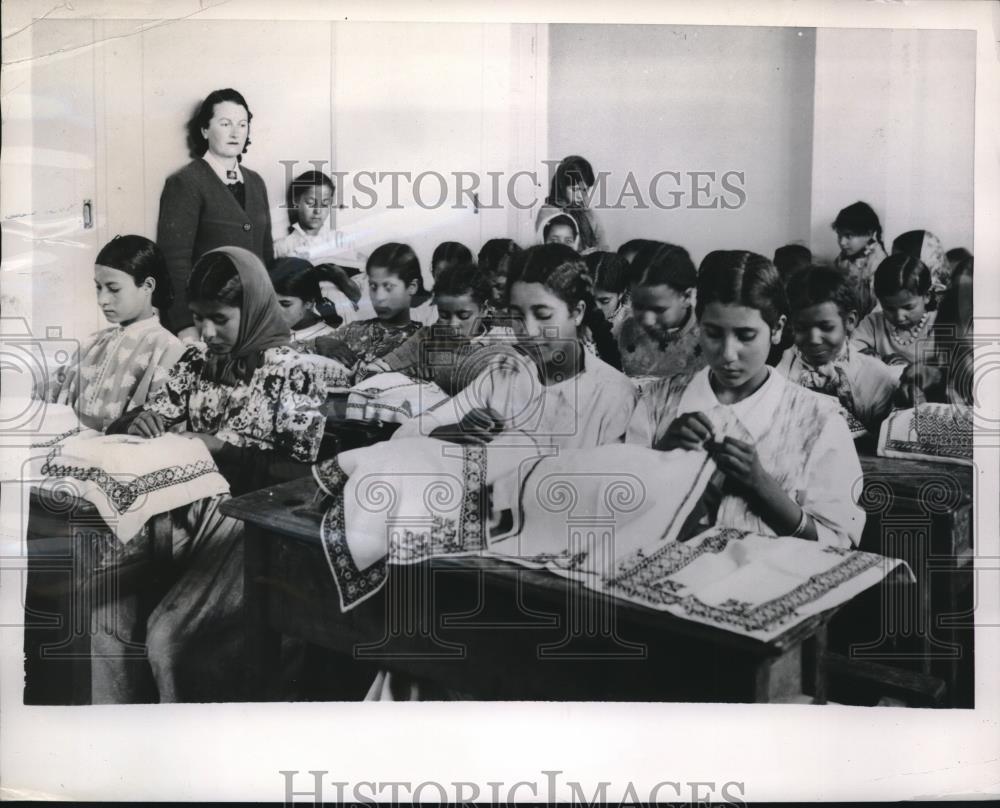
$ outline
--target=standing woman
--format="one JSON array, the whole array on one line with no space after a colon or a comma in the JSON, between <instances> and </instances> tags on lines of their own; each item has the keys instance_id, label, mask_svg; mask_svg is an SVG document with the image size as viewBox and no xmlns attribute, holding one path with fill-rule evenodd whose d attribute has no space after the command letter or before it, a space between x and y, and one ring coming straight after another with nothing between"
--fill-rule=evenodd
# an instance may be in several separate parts
<instances>
[{"instance_id":1,"label":"standing woman","mask_svg":"<svg viewBox=\"0 0 1000 808\"><path fill-rule=\"evenodd\" d=\"M542 227L557 213L566 213L576 222L581 255L591 251L608 249L606 238L596 214L588 205L588 193L595 183L595 177L591 163L581 156L571 155L561 160L552 177L549 194L539 211L536 220L536 230L542 243Z\"/></svg>"},{"instance_id":2,"label":"standing woman","mask_svg":"<svg viewBox=\"0 0 1000 808\"><path fill-rule=\"evenodd\" d=\"M213 91L205 98L196 114L188 123L188 146L193 159L188 165L168 177L161 195L157 233L157 242L164 254L174 290L174 298L169 320L172 328L183 338L196 336L185 292L193 264L204 253L224 245L246 248L268 265L273 258L270 211L265 184L259 174L241 166L242 155L247 152L252 115L244 98L237 90L227 88Z\"/></svg>"}]
</instances>

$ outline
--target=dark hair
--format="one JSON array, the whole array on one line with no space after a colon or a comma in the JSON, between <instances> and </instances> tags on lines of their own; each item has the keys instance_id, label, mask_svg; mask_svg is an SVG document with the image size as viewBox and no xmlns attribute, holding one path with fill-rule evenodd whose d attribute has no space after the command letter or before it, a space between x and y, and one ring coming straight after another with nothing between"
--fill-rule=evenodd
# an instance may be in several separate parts
<instances>
[{"instance_id":1,"label":"dark hair","mask_svg":"<svg viewBox=\"0 0 1000 808\"><path fill-rule=\"evenodd\" d=\"M623 258L616 253L601 251L596 251L586 255L584 259L594 283L594 289L622 295L628 292L630 283L630 266Z\"/></svg>"},{"instance_id":2,"label":"dark hair","mask_svg":"<svg viewBox=\"0 0 1000 808\"><path fill-rule=\"evenodd\" d=\"M504 238L493 238L484 243L478 254L477 262L480 269L492 276L502 274L500 269L505 268L511 257L520 252L522 248L512 239Z\"/></svg>"},{"instance_id":3,"label":"dark hair","mask_svg":"<svg viewBox=\"0 0 1000 808\"><path fill-rule=\"evenodd\" d=\"M721 250L711 252L704 258L699 269L696 290L696 316L700 320L709 303L733 304L758 310L763 320L773 329L777 327L781 316L788 314L787 298L780 276L772 263L764 256L744 250Z\"/></svg>"},{"instance_id":4,"label":"dark hair","mask_svg":"<svg viewBox=\"0 0 1000 808\"><path fill-rule=\"evenodd\" d=\"M889 256L880 263L874 274L874 294L879 298L905 291L915 295L924 296L929 295L931 284L931 274L929 268L919 259L907 253L900 252Z\"/></svg>"},{"instance_id":5,"label":"dark hair","mask_svg":"<svg viewBox=\"0 0 1000 808\"><path fill-rule=\"evenodd\" d=\"M623 258L630 253L636 254L646 245L662 243L655 240L645 239L631 239L618 247L617 254Z\"/></svg>"},{"instance_id":6,"label":"dark hair","mask_svg":"<svg viewBox=\"0 0 1000 808\"><path fill-rule=\"evenodd\" d=\"M299 198L307 191L312 188L325 186L330 188L331 192L335 193L336 189L334 181L322 171L312 170L303 173L294 178L289 185L286 192L286 203L289 219L289 233L293 226L298 220L297 208Z\"/></svg>"},{"instance_id":7,"label":"dark hair","mask_svg":"<svg viewBox=\"0 0 1000 808\"><path fill-rule=\"evenodd\" d=\"M562 159L556 168L551 179L549 194L545 201L547 205L563 208L571 206L571 201L565 193L571 184L583 184L589 188L595 184L595 176L591 164L584 157L577 155L571 155Z\"/></svg>"},{"instance_id":8,"label":"dark hair","mask_svg":"<svg viewBox=\"0 0 1000 808\"><path fill-rule=\"evenodd\" d=\"M152 278L155 284L151 297L151 303L158 311L160 322L166 326L168 311L174 300L174 288L162 252L154 242L142 236L136 235L116 236L101 249L95 260L95 264L124 272L132 277L137 287L147 278Z\"/></svg>"},{"instance_id":9,"label":"dark hair","mask_svg":"<svg viewBox=\"0 0 1000 808\"><path fill-rule=\"evenodd\" d=\"M553 216L547 221L543 227L543 239L547 240L552 228L556 226L569 226L573 231L575 238L579 238L579 226L572 216L568 214L558 214Z\"/></svg>"},{"instance_id":10,"label":"dark hair","mask_svg":"<svg viewBox=\"0 0 1000 808\"><path fill-rule=\"evenodd\" d=\"M219 252L208 252L195 263L187 283L187 299L189 303L197 301L217 303L238 308L242 307L242 286L236 265L227 254Z\"/></svg>"},{"instance_id":11,"label":"dark hair","mask_svg":"<svg viewBox=\"0 0 1000 808\"><path fill-rule=\"evenodd\" d=\"M648 242L636 254L631 264L631 277L633 286L652 286L667 285L681 293L696 286L697 282L697 271L687 251L680 246L659 242Z\"/></svg>"},{"instance_id":12,"label":"dark hair","mask_svg":"<svg viewBox=\"0 0 1000 808\"><path fill-rule=\"evenodd\" d=\"M872 233L875 240L884 248L882 230L879 219L873 208L865 202L859 201L841 210L832 224L832 228L837 231L858 235Z\"/></svg>"},{"instance_id":13,"label":"dark hair","mask_svg":"<svg viewBox=\"0 0 1000 808\"><path fill-rule=\"evenodd\" d=\"M214 108L217 103L231 102L239 105L246 109L248 126L247 137L243 150L245 155L251 142L250 137L250 125L253 116L246 101L241 93L231 88L213 90L202 102L199 108L189 120L187 124L187 142L189 153L192 158L202 157L208 149L208 142L201 130L207 128L214 114ZM236 157L240 160L241 156Z\"/></svg>"},{"instance_id":14,"label":"dark hair","mask_svg":"<svg viewBox=\"0 0 1000 808\"><path fill-rule=\"evenodd\" d=\"M798 244L787 244L775 250L773 262L783 280L787 281L794 272L812 264L812 254L808 247Z\"/></svg>"},{"instance_id":15,"label":"dark hair","mask_svg":"<svg viewBox=\"0 0 1000 808\"><path fill-rule=\"evenodd\" d=\"M435 296L441 295L456 296L468 295L482 308L490 302L492 289L490 278L487 274L470 262L451 265L443 269L436 280L433 292Z\"/></svg>"},{"instance_id":16,"label":"dark hair","mask_svg":"<svg viewBox=\"0 0 1000 808\"><path fill-rule=\"evenodd\" d=\"M946 336L955 337L962 337L967 335L972 326L972 322L961 322L960 299L961 291L958 284L960 278L967 276L972 280L974 265L974 259L971 255L961 260L956 266L951 279L951 285L944 294L939 305L934 329L943 332L948 329L953 329L952 333Z\"/></svg>"},{"instance_id":17,"label":"dark hair","mask_svg":"<svg viewBox=\"0 0 1000 808\"><path fill-rule=\"evenodd\" d=\"M963 247L949 249L946 253L946 260L952 263L958 264L963 261L973 258L973 254L967 249Z\"/></svg>"},{"instance_id":18,"label":"dark hair","mask_svg":"<svg viewBox=\"0 0 1000 808\"><path fill-rule=\"evenodd\" d=\"M336 310L336 306L323 295L320 285L320 281L328 281L332 283L354 302L360 299L360 292L341 269L332 265L322 265L315 267L307 260L294 257L287 257L276 260L269 272L276 295L296 297L314 306L318 315L329 325L336 327L342 324L343 320Z\"/></svg>"},{"instance_id":19,"label":"dark hair","mask_svg":"<svg viewBox=\"0 0 1000 808\"><path fill-rule=\"evenodd\" d=\"M511 261L507 281L507 298L515 282L540 283L564 302L571 311L582 301L585 309L583 325L589 328L599 355L606 362L619 369L622 365L619 349L608 322L594 300L592 279L583 260L572 248L563 244L544 244L534 246L514 256Z\"/></svg>"},{"instance_id":20,"label":"dark hair","mask_svg":"<svg viewBox=\"0 0 1000 808\"><path fill-rule=\"evenodd\" d=\"M384 268L391 274L396 276L407 285L415 281L417 285L417 295L427 297L423 282L419 260L412 248L408 245L402 243L390 242L381 245L373 251L366 263L366 272L370 273L373 268L379 267Z\"/></svg>"},{"instance_id":21,"label":"dark hair","mask_svg":"<svg viewBox=\"0 0 1000 808\"><path fill-rule=\"evenodd\" d=\"M926 230L910 230L896 237L893 241L891 247L891 254L903 253L919 260L921 256Z\"/></svg>"},{"instance_id":22,"label":"dark hair","mask_svg":"<svg viewBox=\"0 0 1000 808\"><path fill-rule=\"evenodd\" d=\"M835 303L842 320L846 320L848 313L852 311L860 315L860 309L855 289L846 273L831 267L811 265L793 271L786 285L786 292L789 308L793 312L829 302Z\"/></svg>"},{"instance_id":23,"label":"dark hair","mask_svg":"<svg viewBox=\"0 0 1000 808\"><path fill-rule=\"evenodd\" d=\"M471 251L464 245L458 242L451 241L447 241L439 244L435 249L432 255L432 269L442 262L449 266L453 266L457 264L470 264L474 261Z\"/></svg>"}]
</instances>

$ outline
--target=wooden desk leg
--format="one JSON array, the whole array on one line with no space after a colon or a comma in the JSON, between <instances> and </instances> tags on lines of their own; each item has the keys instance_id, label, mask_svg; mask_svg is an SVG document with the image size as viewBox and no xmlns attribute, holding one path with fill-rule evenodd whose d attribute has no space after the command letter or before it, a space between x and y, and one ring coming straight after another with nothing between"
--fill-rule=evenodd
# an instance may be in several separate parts
<instances>
[{"instance_id":1,"label":"wooden desk leg","mask_svg":"<svg viewBox=\"0 0 1000 808\"><path fill-rule=\"evenodd\" d=\"M800 702L808 700L816 704L826 704L826 669L824 663L827 644L827 633L826 624L822 624L812 636L789 648L782 654L760 660L755 669L754 701L759 703L776 702Z\"/></svg>"},{"instance_id":2,"label":"wooden desk leg","mask_svg":"<svg viewBox=\"0 0 1000 808\"><path fill-rule=\"evenodd\" d=\"M280 634L270 627L268 611L268 588L267 584L269 536L263 529L247 524L244 537L245 545L244 591L245 631L247 666L245 678L245 700L250 701L269 701L275 698L275 687L280 661Z\"/></svg>"},{"instance_id":3,"label":"wooden desk leg","mask_svg":"<svg viewBox=\"0 0 1000 808\"><path fill-rule=\"evenodd\" d=\"M825 662L827 651L827 624L825 623L819 627L814 635L804 643L805 651L803 660L804 670L804 681L809 683L814 704L827 704L827 668Z\"/></svg>"}]
</instances>

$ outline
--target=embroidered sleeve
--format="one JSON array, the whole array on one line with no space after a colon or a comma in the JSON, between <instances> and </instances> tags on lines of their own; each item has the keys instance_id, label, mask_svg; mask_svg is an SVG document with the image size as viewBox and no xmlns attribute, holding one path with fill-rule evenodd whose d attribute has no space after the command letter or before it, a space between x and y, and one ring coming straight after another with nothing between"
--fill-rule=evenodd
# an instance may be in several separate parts
<instances>
[{"instance_id":1,"label":"embroidered sleeve","mask_svg":"<svg viewBox=\"0 0 1000 808\"><path fill-rule=\"evenodd\" d=\"M828 416L806 463L805 476L797 497L798 503L815 521L819 544L850 548L859 544L865 521L864 511L857 503L855 493L860 495L863 472L846 422L839 414Z\"/></svg>"},{"instance_id":2,"label":"embroidered sleeve","mask_svg":"<svg viewBox=\"0 0 1000 808\"><path fill-rule=\"evenodd\" d=\"M289 350L281 363L271 363L264 369L263 382L258 388L255 384L248 407L265 409L270 413L273 426L272 440L275 450L286 455L293 460L310 463L315 461L322 439L325 419L320 409L326 398L326 387L316 376L311 364Z\"/></svg>"},{"instance_id":3,"label":"embroidered sleeve","mask_svg":"<svg viewBox=\"0 0 1000 808\"><path fill-rule=\"evenodd\" d=\"M110 332L105 329L89 337L70 360L56 368L48 377L41 380L38 384L38 389L33 391L33 398L46 400L53 403L70 404L76 404L76 395L80 392L77 388L81 381L81 367L95 351L99 343L108 339Z\"/></svg>"},{"instance_id":4,"label":"embroidered sleeve","mask_svg":"<svg viewBox=\"0 0 1000 808\"><path fill-rule=\"evenodd\" d=\"M158 414L170 425L187 420L189 396L204 366L206 348L202 345L192 345L186 349L171 369L166 379L150 397L145 408Z\"/></svg>"}]
</instances>

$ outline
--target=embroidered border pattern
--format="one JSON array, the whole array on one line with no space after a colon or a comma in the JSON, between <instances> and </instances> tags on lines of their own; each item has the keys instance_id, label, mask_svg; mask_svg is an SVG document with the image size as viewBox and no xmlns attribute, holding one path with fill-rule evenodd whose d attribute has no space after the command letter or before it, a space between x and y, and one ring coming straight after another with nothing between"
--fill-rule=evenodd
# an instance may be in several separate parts
<instances>
[{"instance_id":1,"label":"embroidered border pattern","mask_svg":"<svg viewBox=\"0 0 1000 808\"><path fill-rule=\"evenodd\" d=\"M66 477L96 484L108 499L114 509L120 514L128 510L138 498L170 486L190 482L202 476L218 471L213 461L203 461L160 469L144 474L126 482L122 482L104 470L96 467L85 467L59 464L54 462L57 450L52 450L41 469L42 475L54 477Z\"/></svg>"},{"instance_id":2,"label":"embroidered border pattern","mask_svg":"<svg viewBox=\"0 0 1000 808\"><path fill-rule=\"evenodd\" d=\"M343 490L334 493L334 501L324 514L321 524L321 534L322 544L339 593L341 610L346 611L378 590L384 584L387 574L386 561L384 557L363 571L358 568L351 554L346 542L343 497Z\"/></svg>"},{"instance_id":3,"label":"embroidered border pattern","mask_svg":"<svg viewBox=\"0 0 1000 808\"><path fill-rule=\"evenodd\" d=\"M46 448L51 447L82 431L83 427L81 424L63 433L47 440L37 443L31 444L32 448Z\"/></svg>"},{"instance_id":4,"label":"embroidered border pattern","mask_svg":"<svg viewBox=\"0 0 1000 808\"><path fill-rule=\"evenodd\" d=\"M683 587L667 578L707 552L720 553L732 539L739 540L748 534L744 531L724 528L718 534L708 537L697 547L674 543L666 546L649 557L640 557L607 584L608 590L617 590L655 608L679 607L688 615L719 626L732 627L747 632L769 631L781 626L794 616L798 608L819 599L838 586L883 562L882 557L868 553L852 552L834 567L812 576L785 594L766 602L754 605L730 599L717 606L704 603L694 595L677 594Z\"/></svg>"}]
</instances>

